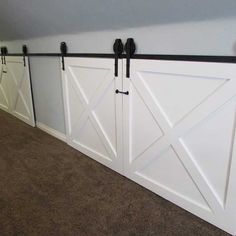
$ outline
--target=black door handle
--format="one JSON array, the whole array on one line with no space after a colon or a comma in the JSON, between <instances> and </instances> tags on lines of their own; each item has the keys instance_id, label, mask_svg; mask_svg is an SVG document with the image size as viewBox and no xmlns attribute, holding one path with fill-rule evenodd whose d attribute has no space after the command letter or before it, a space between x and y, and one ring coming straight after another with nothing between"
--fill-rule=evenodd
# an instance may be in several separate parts
<instances>
[{"instance_id":1,"label":"black door handle","mask_svg":"<svg viewBox=\"0 0 236 236\"><path fill-rule=\"evenodd\" d=\"M120 93L125 95L129 95L129 91L123 92L124 91L119 91L117 88L115 92L116 92L116 94Z\"/></svg>"}]
</instances>

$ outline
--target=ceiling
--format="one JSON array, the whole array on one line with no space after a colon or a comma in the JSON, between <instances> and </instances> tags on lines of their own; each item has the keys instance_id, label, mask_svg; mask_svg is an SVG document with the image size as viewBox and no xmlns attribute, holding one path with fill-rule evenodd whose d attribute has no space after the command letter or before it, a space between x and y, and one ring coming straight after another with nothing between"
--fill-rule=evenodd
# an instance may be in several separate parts
<instances>
[{"instance_id":1,"label":"ceiling","mask_svg":"<svg viewBox=\"0 0 236 236\"><path fill-rule=\"evenodd\" d=\"M236 16L236 0L145 0L54 0L2 0L0 11L0 40L4 40L25 39L50 35L71 34L87 31L108 30L112 30L132 27L147 26L159 24L166 24L178 22L201 21L222 18L232 17Z\"/></svg>"}]
</instances>

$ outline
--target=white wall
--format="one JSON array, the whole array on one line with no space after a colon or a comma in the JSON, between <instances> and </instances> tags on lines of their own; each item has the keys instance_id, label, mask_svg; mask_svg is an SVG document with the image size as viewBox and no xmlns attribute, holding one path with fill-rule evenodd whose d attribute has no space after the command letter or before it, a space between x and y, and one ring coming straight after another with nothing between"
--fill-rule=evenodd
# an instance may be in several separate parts
<instances>
[{"instance_id":1,"label":"white wall","mask_svg":"<svg viewBox=\"0 0 236 236\"><path fill-rule=\"evenodd\" d=\"M38 38L27 40L23 40L2 42L2 45L7 45L10 52L21 52L21 44L25 43L28 45L30 52L59 52L59 43L62 41L66 41L69 47L70 52L97 52L110 53L112 48L112 43L115 38L121 38L125 40L127 37L134 37L138 47L137 53L149 53L182 54L218 55L236 55L236 15L234 18L218 19L214 20L190 22L171 24L165 24L119 30L110 30L87 32L71 35L64 35Z\"/></svg>"},{"instance_id":2,"label":"white wall","mask_svg":"<svg viewBox=\"0 0 236 236\"><path fill-rule=\"evenodd\" d=\"M179 54L202 55L236 55L236 17L231 18L218 19L204 21L188 22L183 23L155 25L147 27L143 27L120 30L111 30L92 32L86 32L74 35L66 35L38 38L27 40L12 41L0 43L3 46L8 46L8 51L11 53L21 52L22 44L27 44L30 52L39 52L43 53L54 52L59 52L59 42L66 41L70 52L93 53L112 53L112 45L115 38L121 38L124 40L129 37L134 37L137 47L137 53L150 54ZM31 58L31 69L33 84L33 88L35 96L35 101L37 120L61 132L65 132L62 97L59 59L45 58Z\"/></svg>"},{"instance_id":3,"label":"white wall","mask_svg":"<svg viewBox=\"0 0 236 236\"><path fill-rule=\"evenodd\" d=\"M46 125L65 134L64 113L63 100L61 83L60 60L59 58L55 58L41 57L36 58L32 57L30 60L30 64L32 84L35 104L35 109L36 117L37 121Z\"/></svg>"}]
</instances>

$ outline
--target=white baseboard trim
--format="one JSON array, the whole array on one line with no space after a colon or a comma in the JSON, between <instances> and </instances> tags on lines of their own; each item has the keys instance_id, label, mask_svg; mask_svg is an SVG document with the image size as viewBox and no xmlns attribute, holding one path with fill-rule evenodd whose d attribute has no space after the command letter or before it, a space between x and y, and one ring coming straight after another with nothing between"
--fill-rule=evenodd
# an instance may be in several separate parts
<instances>
[{"instance_id":1,"label":"white baseboard trim","mask_svg":"<svg viewBox=\"0 0 236 236\"><path fill-rule=\"evenodd\" d=\"M64 142L66 142L66 135L46 125L40 122L36 122L36 126L43 131L59 139Z\"/></svg>"}]
</instances>

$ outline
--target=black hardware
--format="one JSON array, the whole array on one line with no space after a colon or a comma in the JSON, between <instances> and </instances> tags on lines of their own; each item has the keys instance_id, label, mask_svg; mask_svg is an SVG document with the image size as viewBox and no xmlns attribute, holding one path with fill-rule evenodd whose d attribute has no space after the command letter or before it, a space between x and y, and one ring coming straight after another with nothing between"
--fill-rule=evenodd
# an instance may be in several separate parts
<instances>
[{"instance_id":1,"label":"black hardware","mask_svg":"<svg viewBox=\"0 0 236 236\"><path fill-rule=\"evenodd\" d=\"M5 56L8 52L7 47L3 47L3 53Z\"/></svg>"},{"instance_id":2,"label":"black hardware","mask_svg":"<svg viewBox=\"0 0 236 236\"><path fill-rule=\"evenodd\" d=\"M119 91L117 88L115 91L116 94L120 93L125 95L129 95L129 91L123 92L124 91Z\"/></svg>"},{"instance_id":3,"label":"black hardware","mask_svg":"<svg viewBox=\"0 0 236 236\"><path fill-rule=\"evenodd\" d=\"M6 57L5 56L6 56L8 52L7 47L4 47L4 64L6 65Z\"/></svg>"},{"instance_id":4,"label":"black hardware","mask_svg":"<svg viewBox=\"0 0 236 236\"><path fill-rule=\"evenodd\" d=\"M179 61L183 61L202 62L206 62L225 63L230 63L235 64L236 62L236 56L220 56L198 55L184 55L164 54L134 54L131 59L135 59L156 60L160 60ZM66 57L76 57L81 58L79 57L94 58L109 58L114 59L114 53L68 53L67 52ZM62 53L28 53L27 56L30 57L60 57ZM8 53L7 56L9 57L14 56L23 56L23 54L21 53ZM126 58L126 54L122 54L120 58ZM1 56L3 56L2 53Z\"/></svg>"},{"instance_id":5,"label":"black hardware","mask_svg":"<svg viewBox=\"0 0 236 236\"><path fill-rule=\"evenodd\" d=\"M115 54L115 71L114 73L117 78L118 75L118 60L121 56L123 52L123 44L121 39L116 39L113 45L113 50Z\"/></svg>"},{"instance_id":6,"label":"black hardware","mask_svg":"<svg viewBox=\"0 0 236 236\"><path fill-rule=\"evenodd\" d=\"M64 72L65 69L64 58L67 53L67 46L65 42L61 42L60 47L61 54L62 60L62 69Z\"/></svg>"},{"instance_id":7,"label":"black hardware","mask_svg":"<svg viewBox=\"0 0 236 236\"><path fill-rule=\"evenodd\" d=\"M135 52L136 48L133 38L128 38L126 44L125 44L126 60L126 77L129 78L130 76L130 60Z\"/></svg>"},{"instance_id":8,"label":"black hardware","mask_svg":"<svg viewBox=\"0 0 236 236\"><path fill-rule=\"evenodd\" d=\"M22 48L23 56L24 68L26 66L26 62L25 57L27 54L28 50L26 45L23 45Z\"/></svg>"},{"instance_id":9,"label":"black hardware","mask_svg":"<svg viewBox=\"0 0 236 236\"><path fill-rule=\"evenodd\" d=\"M4 56L3 47L1 47L1 63L4 64Z\"/></svg>"},{"instance_id":10,"label":"black hardware","mask_svg":"<svg viewBox=\"0 0 236 236\"><path fill-rule=\"evenodd\" d=\"M198 55L185 55L163 54L133 54L131 58L134 59L156 60L160 60L181 61L185 61L202 62L206 62L225 63L236 63L236 56L220 56ZM111 58L111 59L115 58L115 57L114 53L66 53L65 57L76 57L97 58ZM62 53L27 53L28 58L29 57L61 57ZM23 56L23 53L7 53L7 57L14 56ZM4 56L3 47L1 47L1 58L3 64ZM120 58L127 58L127 54L122 54L121 53Z\"/></svg>"},{"instance_id":11,"label":"black hardware","mask_svg":"<svg viewBox=\"0 0 236 236\"><path fill-rule=\"evenodd\" d=\"M3 64L7 65L6 64L6 58L5 57L8 51L7 52L7 47L2 47L1 49L1 53L3 57L2 60Z\"/></svg>"},{"instance_id":12,"label":"black hardware","mask_svg":"<svg viewBox=\"0 0 236 236\"><path fill-rule=\"evenodd\" d=\"M7 71L2 71L2 73L7 73Z\"/></svg>"}]
</instances>

